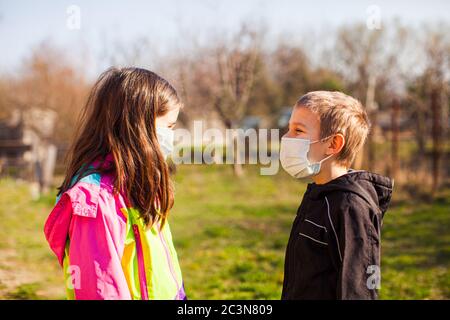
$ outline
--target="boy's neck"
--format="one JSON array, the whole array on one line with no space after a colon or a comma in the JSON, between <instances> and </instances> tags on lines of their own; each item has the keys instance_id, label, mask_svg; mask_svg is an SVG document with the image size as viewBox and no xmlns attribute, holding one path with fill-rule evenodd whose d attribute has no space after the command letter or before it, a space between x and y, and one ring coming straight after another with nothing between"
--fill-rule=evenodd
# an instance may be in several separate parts
<instances>
[{"instance_id":1,"label":"boy's neck","mask_svg":"<svg viewBox=\"0 0 450 320\"><path fill-rule=\"evenodd\" d=\"M337 163L330 163L329 165L325 165L325 162L321 169L320 173L312 177L312 180L317 184L324 184L339 177L348 173L348 168L344 166L336 164Z\"/></svg>"}]
</instances>

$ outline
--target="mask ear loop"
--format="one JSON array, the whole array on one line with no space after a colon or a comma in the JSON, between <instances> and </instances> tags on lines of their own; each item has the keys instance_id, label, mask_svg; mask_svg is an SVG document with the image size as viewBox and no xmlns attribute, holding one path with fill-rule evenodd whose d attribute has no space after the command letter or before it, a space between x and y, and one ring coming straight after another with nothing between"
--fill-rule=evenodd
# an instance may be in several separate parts
<instances>
[{"instance_id":1,"label":"mask ear loop","mask_svg":"<svg viewBox=\"0 0 450 320\"><path fill-rule=\"evenodd\" d=\"M315 141L310 142L310 144L311 144L323 141L329 139L329 138L334 136L335 135L330 135L330 136L320 139L319 139Z\"/></svg>"},{"instance_id":2,"label":"mask ear loop","mask_svg":"<svg viewBox=\"0 0 450 320\"><path fill-rule=\"evenodd\" d=\"M321 165L324 161L325 161L329 159L333 156L334 156L334 154L330 154L330 155L319 161Z\"/></svg>"},{"instance_id":3,"label":"mask ear loop","mask_svg":"<svg viewBox=\"0 0 450 320\"><path fill-rule=\"evenodd\" d=\"M335 134L331 135L327 137L311 142L309 143L311 144L323 141L329 139L329 138L335 136L333 135ZM333 156L335 155L333 154L330 155L319 161L320 165L321 164L325 161L329 159Z\"/></svg>"}]
</instances>

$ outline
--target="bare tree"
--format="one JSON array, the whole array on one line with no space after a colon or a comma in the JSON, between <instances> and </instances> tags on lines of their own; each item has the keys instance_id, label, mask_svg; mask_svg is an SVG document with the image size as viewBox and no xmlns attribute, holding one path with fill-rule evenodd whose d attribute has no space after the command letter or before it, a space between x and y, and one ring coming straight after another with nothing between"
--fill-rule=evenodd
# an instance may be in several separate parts
<instances>
[{"instance_id":1,"label":"bare tree","mask_svg":"<svg viewBox=\"0 0 450 320\"><path fill-rule=\"evenodd\" d=\"M335 48L337 61L337 68L346 80L349 91L358 98L365 103L366 109L373 126L366 145L367 167L372 171L375 166L375 154L374 137L379 130L377 116L380 110L389 108L394 97L398 98L404 95L405 87L405 80L410 71L410 67L415 61L411 58L411 54L406 45L409 40L409 30L395 21L379 30L370 30L364 25L347 26L340 29L337 35ZM363 161L361 153L355 161L355 167L360 167Z\"/></svg>"},{"instance_id":2,"label":"bare tree","mask_svg":"<svg viewBox=\"0 0 450 320\"><path fill-rule=\"evenodd\" d=\"M215 112L226 129L237 129L248 112L249 101L257 74L257 68L261 53L261 34L243 26L231 39L218 39L214 44L202 49L197 55L195 63L191 64L190 73L190 79L196 86L190 92L195 93L203 106L210 106ZM235 130L233 130L232 145L233 143L234 171L237 176L243 175L241 152ZM186 79L186 73L179 73ZM188 99L196 99L192 97Z\"/></svg>"},{"instance_id":3,"label":"bare tree","mask_svg":"<svg viewBox=\"0 0 450 320\"><path fill-rule=\"evenodd\" d=\"M432 189L433 193L437 191L441 181L441 163L444 151L443 152L445 126L448 119L443 118L444 114L444 103L448 104L450 67L448 63L448 53L449 39L443 29L438 30L429 30L426 37L425 48L427 63L423 78L425 81L426 95L428 98L431 114L432 162Z\"/></svg>"},{"instance_id":4,"label":"bare tree","mask_svg":"<svg viewBox=\"0 0 450 320\"><path fill-rule=\"evenodd\" d=\"M52 136L51 140L59 145L65 145L72 136L72 130L74 127L76 117L85 100L89 84L85 78L83 71L78 69L73 61L69 61L64 52L47 43L44 43L35 48L31 55L25 60L21 69L14 78L9 79L9 83L11 91L7 96L8 106L13 110L17 110L21 113L26 113L31 110L51 111L57 115L56 127ZM40 123L34 124L39 127Z\"/></svg>"},{"instance_id":5,"label":"bare tree","mask_svg":"<svg viewBox=\"0 0 450 320\"><path fill-rule=\"evenodd\" d=\"M273 67L272 67L276 82L279 83L282 88L281 99L283 106L293 105L298 98L312 87L312 71L310 66L310 62L306 54L301 47L292 46L292 45L284 43L280 43L274 51L272 55Z\"/></svg>"},{"instance_id":6,"label":"bare tree","mask_svg":"<svg viewBox=\"0 0 450 320\"><path fill-rule=\"evenodd\" d=\"M341 28L338 32L335 46L338 69L344 77L352 94L365 103L370 118L372 119L375 112L377 105L375 101L376 85L378 83L384 69L383 62L383 45L385 33L384 29L378 30L369 30L364 24L359 25L347 26ZM372 120L373 130L369 135L367 144L368 152L368 168L371 169L373 165L373 158L371 154L373 132L376 130L376 123ZM355 167L361 167L362 163L362 154L360 154L355 161Z\"/></svg>"}]
</instances>

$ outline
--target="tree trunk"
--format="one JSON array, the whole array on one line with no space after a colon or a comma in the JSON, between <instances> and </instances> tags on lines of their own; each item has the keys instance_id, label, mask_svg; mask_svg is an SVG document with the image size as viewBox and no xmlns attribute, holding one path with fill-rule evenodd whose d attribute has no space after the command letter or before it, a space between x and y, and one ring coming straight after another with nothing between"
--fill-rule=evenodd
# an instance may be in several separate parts
<instances>
[{"instance_id":1,"label":"tree trunk","mask_svg":"<svg viewBox=\"0 0 450 320\"><path fill-rule=\"evenodd\" d=\"M424 107L420 104L419 104L417 112L416 121L416 138L418 150L419 152L420 160L423 160L423 154L424 156L426 150L425 145L427 133L426 135L426 120Z\"/></svg>"},{"instance_id":2,"label":"tree trunk","mask_svg":"<svg viewBox=\"0 0 450 320\"><path fill-rule=\"evenodd\" d=\"M367 165L369 172L374 170L375 157L375 153L374 136L376 131L377 121L377 106L375 102L375 97L376 79L373 74L369 74L368 79L368 84L366 94L366 108L368 116L372 123L372 129L367 138Z\"/></svg>"},{"instance_id":3,"label":"tree trunk","mask_svg":"<svg viewBox=\"0 0 450 320\"><path fill-rule=\"evenodd\" d=\"M242 161L242 157L240 148L240 144L238 140L239 138L236 133L237 132L233 132L233 142L234 158L233 169L235 176L240 177L244 176L243 175Z\"/></svg>"},{"instance_id":4,"label":"tree trunk","mask_svg":"<svg viewBox=\"0 0 450 320\"><path fill-rule=\"evenodd\" d=\"M397 173L399 165L399 158L398 154L399 146L399 127L400 109L400 105L398 99L394 99L392 103L391 126L391 168L390 173L391 177L395 179L397 177Z\"/></svg>"},{"instance_id":5,"label":"tree trunk","mask_svg":"<svg viewBox=\"0 0 450 320\"><path fill-rule=\"evenodd\" d=\"M432 115L432 139L433 143L432 150L432 190L433 194L436 192L439 186L440 166L440 159L442 155L441 140L441 102L439 98L439 90L433 89L431 93L430 99Z\"/></svg>"},{"instance_id":6,"label":"tree trunk","mask_svg":"<svg viewBox=\"0 0 450 320\"><path fill-rule=\"evenodd\" d=\"M376 133L377 113L375 112L371 112L370 118L372 123L372 129L368 136L367 141L367 148L368 152L367 161L367 166L369 171L375 171L375 168L374 168L376 160L375 156L376 152L376 147L374 139Z\"/></svg>"}]
</instances>

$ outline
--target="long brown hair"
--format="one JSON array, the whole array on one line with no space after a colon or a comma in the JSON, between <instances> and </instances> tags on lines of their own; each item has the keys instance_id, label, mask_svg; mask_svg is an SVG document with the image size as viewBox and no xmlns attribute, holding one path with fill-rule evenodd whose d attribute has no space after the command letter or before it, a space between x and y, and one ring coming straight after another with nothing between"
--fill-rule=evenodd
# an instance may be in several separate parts
<instances>
[{"instance_id":1,"label":"long brown hair","mask_svg":"<svg viewBox=\"0 0 450 320\"><path fill-rule=\"evenodd\" d=\"M165 79L150 71L138 68L110 68L101 75L93 87L84 108L81 113L75 138L67 155L66 161L68 165L65 180L59 188L59 194L63 193L83 177L94 172L100 173L113 170L115 173L114 192L124 192L126 196L139 211L146 226L150 225L159 220L162 228L167 218L169 210L173 205L173 192L168 167L160 150L155 129L155 121L157 117L164 115L171 109L182 105L175 90ZM99 166L95 168L88 165L99 160L104 163L108 154L112 155L112 159L110 166Z\"/></svg>"}]
</instances>

